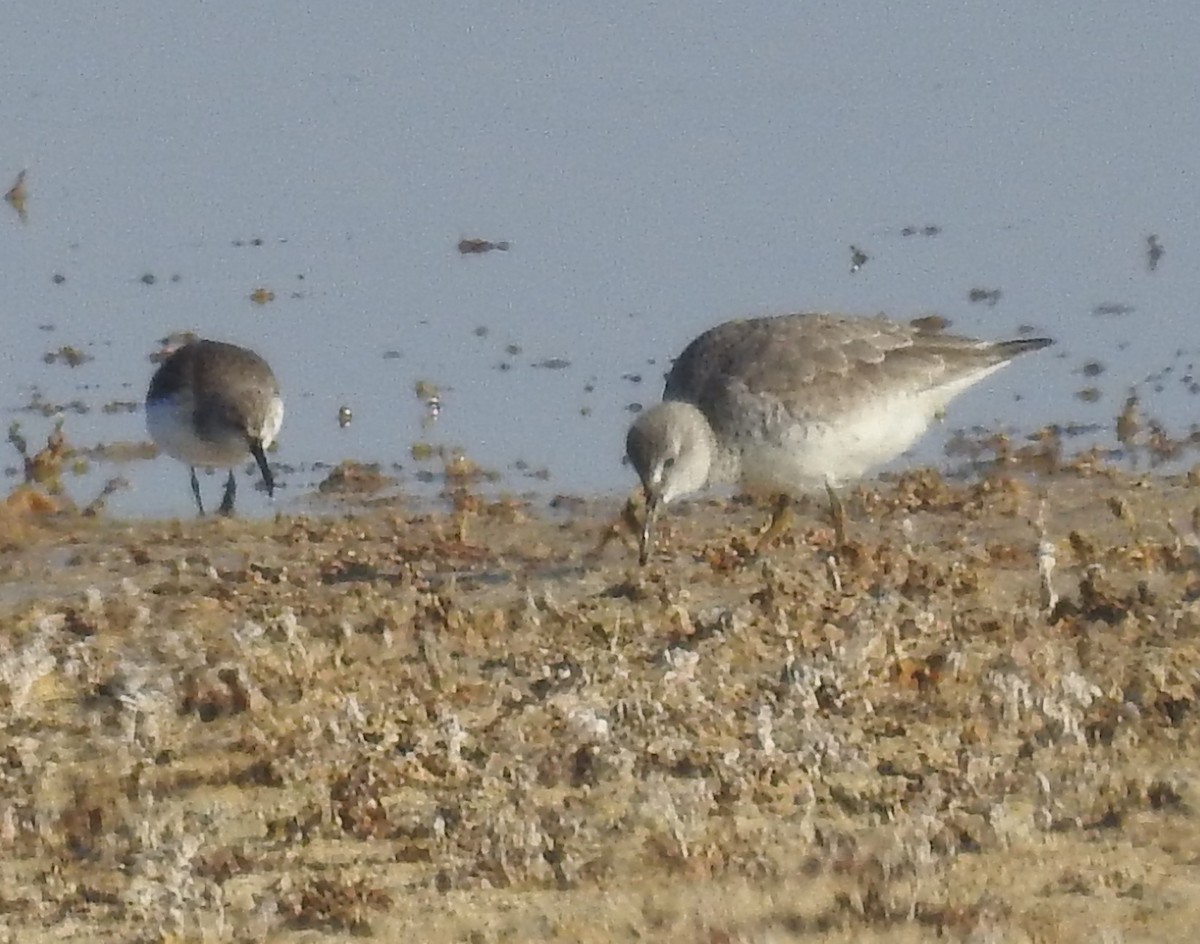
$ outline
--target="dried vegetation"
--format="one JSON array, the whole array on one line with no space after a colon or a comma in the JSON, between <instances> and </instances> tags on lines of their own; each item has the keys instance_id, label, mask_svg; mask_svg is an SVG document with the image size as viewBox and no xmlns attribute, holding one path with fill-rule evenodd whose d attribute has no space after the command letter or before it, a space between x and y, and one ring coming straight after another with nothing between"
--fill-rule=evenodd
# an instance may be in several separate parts
<instances>
[{"instance_id":1,"label":"dried vegetation","mask_svg":"<svg viewBox=\"0 0 1200 944\"><path fill-rule=\"evenodd\" d=\"M835 557L817 509L766 558L748 552L760 510L707 500L668 516L652 565L638 571L630 548L602 540L617 509L577 504L567 516L459 495L450 512L421 514L386 505L338 518L126 524L21 499L22 529L0 545L0 940L221 941L377 939L439 941L1069 941L1173 939L1200 922L1197 721L1200 609L1197 495L1185 480L1141 479L1087 465L1039 478L992 477L964 486L923 471L847 495L851 543Z\"/></svg>"}]
</instances>

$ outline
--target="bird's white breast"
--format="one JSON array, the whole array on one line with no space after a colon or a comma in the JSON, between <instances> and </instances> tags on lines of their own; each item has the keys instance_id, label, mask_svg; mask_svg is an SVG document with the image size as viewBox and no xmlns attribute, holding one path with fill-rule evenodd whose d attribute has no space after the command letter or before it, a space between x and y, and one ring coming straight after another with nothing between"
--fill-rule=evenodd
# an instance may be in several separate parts
<instances>
[{"instance_id":1,"label":"bird's white breast","mask_svg":"<svg viewBox=\"0 0 1200 944\"><path fill-rule=\"evenodd\" d=\"M913 446L949 401L964 388L982 379L983 373L914 394L899 394L869 402L849 412L821 421L796 422L784 428L777 439L758 439L740 443L742 481L749 490L803 494L862 478L879 466L900 455Z\"/></svg>"},{"instance_id":2,"label":"bird's white breast","mask_svg":"<svg viewBox=\"0 0 1200 944\"><path fill-rule=\"evenodd\" d=\"M259 435L264 449L268 447L274 442L280 431L284 415L284 405L281 396L275 395L271 400L266 411Z\"/></svg>"},{"instance_id":3,"label":"bird's white breast","mask_svg":"<svg viewBox=\"0 0 1200 944\"><path fill-rule=\"evenodd\" d=\"M231 435L217 439L204 439L196 435L191 404L189 398L169 398L148 403L146 409L147 428L158 448L172 457L194 466L232 467L248 455L249 449L244 436Z\"/></svg>"}]
</instances>

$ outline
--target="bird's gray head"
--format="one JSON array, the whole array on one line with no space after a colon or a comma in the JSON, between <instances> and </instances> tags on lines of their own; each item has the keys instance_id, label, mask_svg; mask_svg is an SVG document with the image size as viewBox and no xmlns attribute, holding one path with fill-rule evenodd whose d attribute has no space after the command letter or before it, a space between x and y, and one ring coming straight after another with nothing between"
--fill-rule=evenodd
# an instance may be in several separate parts
<instances>
[{"instance_id":1,"label":"bird's gray head","mask_svg":"<svg viewBox=\"0 0 1200 944\"><path fill-rule=\"evenodd\" d=\"M699 490L706 485L715 456L716 446L712 430L704 415L692 404L676 401L665 401L642 413L630 428L626 442L626 454L639 475L646 498L647 514L641 540L641 561L645 564L652 542L654 521L661 507L681 496Z\"/></svg>"}]
</instances>

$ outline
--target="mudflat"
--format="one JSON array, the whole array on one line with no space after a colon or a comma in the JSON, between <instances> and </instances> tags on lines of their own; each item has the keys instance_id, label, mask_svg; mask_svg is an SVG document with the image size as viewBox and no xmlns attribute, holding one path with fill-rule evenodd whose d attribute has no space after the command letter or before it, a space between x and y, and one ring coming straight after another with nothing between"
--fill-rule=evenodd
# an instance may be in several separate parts
<instances>
[{"instance_id":1,"label":"mudflat","mask_svg":"<svg viewBox=\"0 0 1200 944\"><path fill-rule=\"evenodd\" d=\"M1200 925L1200 756L1196 710L1200 689L1200 495L1187 478L1143 477L1095 467L1030 478L995 475L964 485L918 471L847 494L848 544L838 550L816 502L774 548L752 552L763 510L715 498L670 509L649 566L641 568L615 503L573 502L556 509L460 496L454 510L432 511L384 501L325 516L130 522L60 512L23 486L0 509L0 941L288 941L293 940L831 942L1188 940Z\"/></svg>"}]
</instances>

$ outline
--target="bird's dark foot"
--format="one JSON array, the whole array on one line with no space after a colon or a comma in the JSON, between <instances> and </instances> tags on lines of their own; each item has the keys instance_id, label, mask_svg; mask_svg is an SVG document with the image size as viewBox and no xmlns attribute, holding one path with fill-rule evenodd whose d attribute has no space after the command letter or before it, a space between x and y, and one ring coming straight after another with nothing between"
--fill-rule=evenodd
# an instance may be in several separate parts
<instances>
[{"instance_id":1,"label":"bird's dark foot","mask_svg":"<svg viewBox=\"0 0 1200 944\"><path fill-rule=\"evenodd\" d=\"M198 509L198 513L200 517L204 517L205 513L201 496L200 487L195 468L191 466L190 473L190 482L192 490Z\"/></svg>"},{"instance_id":2,"label":"bird's dark foot","mask_svg":"<svg viewBox=\"0 0 1200 944\"><path fill-rule=\"evenodd\" d=\"M234 513L234 508L236 493L236 479L232 469L227 480L221 504L218 510L219 514L225 517L231 517Z\"/></svg>"}]
</instances>

